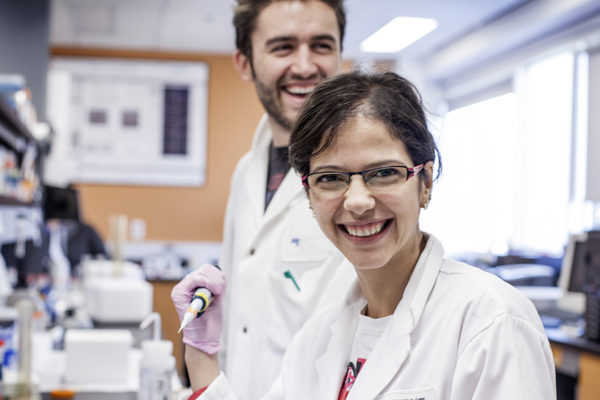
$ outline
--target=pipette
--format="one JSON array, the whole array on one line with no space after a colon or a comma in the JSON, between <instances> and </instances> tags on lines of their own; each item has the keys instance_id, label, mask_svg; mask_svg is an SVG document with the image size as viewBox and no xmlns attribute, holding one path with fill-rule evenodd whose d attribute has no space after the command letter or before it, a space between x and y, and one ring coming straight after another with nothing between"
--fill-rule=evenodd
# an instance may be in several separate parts
<instances>
[{"instance_id":1,"label":"pipette","mask_svg":"<svg viewBox=\"0 0 600 400\"><path fill-rule=\"evenodd\" d=\"M185 313L178 332L179 334L185 326L190 322L203 314L211 303L213 299L213 295L208 289L204 288L198 288L194 293L192 300L188 308Z\"/></svg>"}]
</instances>

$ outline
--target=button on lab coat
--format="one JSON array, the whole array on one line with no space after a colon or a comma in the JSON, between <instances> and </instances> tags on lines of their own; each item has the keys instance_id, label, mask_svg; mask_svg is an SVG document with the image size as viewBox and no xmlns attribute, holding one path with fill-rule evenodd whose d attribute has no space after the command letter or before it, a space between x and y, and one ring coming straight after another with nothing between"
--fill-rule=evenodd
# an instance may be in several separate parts
<instances>
[{"instance_id":1,"label":"button on lab coat","mask_svg":"<svg viewBox=\"0 0 600 400\"><path fill-rule=\"evenodd\" d=\"M514 288L493 275L462 263L443 259L442 245L430 235L427 244L414 270L402 299L398 305L389 324L362 368L347 400L406 400L413 399L436 400L500 400L513 399L546 400L556 398L554 366L548 340L533 304ZM284 359L281 376L265 399L304 399L336 400L350 358L350 351L359 313L366 303L356 284L343 300L310 319L294 340ZM225 375L221 374L205 393L207 399L235 399Z\"/></svg>"},{"instance_id":2,"label":"button on lab coat","mask_svg":"<svg viewBox=\"0 0 600 400\"><path fill-rule=\"evenodd\" d=\"M227 278L228 284L226 299L223 349L220 356L222 365L237 393L243 394L244 399L252 400L260 398L266 393L279 374L283 356L294 335L315 311L333 302L342 299L355 276L352 266L324 235L313 217L299 176L292 169L288 172L265 211L264 207L268 162L268 151L271 135L264 116L257 129L251 150L240 161L233 175L227 210L220 264Z\"/></svg>"}]
</instances>

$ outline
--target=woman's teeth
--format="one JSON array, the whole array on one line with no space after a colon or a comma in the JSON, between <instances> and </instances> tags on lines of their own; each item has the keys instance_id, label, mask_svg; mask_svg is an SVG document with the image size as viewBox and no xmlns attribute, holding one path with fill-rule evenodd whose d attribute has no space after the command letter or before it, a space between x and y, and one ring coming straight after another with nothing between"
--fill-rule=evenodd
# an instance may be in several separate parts
<instances>
[{"instance_id":1,"label":"woman's teeth","mask_svg":"<svg viewBox=\"0 0 600 400\"><path fill-rule=\"evenodd\" d=\"M345 225L346 230L351 236L360 237L365 237L374 235L380 233L386 223L382 221L378 223L361 226L351 226Z\"/></svg>"}]
</instances>

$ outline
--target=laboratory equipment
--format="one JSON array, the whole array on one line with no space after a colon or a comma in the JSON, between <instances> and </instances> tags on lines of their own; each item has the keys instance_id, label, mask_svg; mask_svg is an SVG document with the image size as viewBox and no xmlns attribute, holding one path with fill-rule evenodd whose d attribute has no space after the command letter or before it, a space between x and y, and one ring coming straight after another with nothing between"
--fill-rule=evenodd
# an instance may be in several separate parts
<instances>
[{"instance_id":1,"label":"laboratory equipment","mask_svg":"<svg viewBox=\"0 0 600 400\"><path fill-rule=\"evenodd\" d=\"M200 317L205 311L211 303L213 298L212 293L208 289L204 288L199 288L195 290L189 307L185 313L178 332L179 334L185 326L194 319Z\"/></svg>"},{"instance_id":2,"label":"laboratory equipment","mask_svg":"<svg viewBox=\"0 0 600 400\"><path fill-rule=\"evenodd\" d=\"M84 288L87 310L92 319L97 322L108 323L114 322L125 323L129 322L138 323L152 312L152 302L153 292L151 284L145 281L119 278L99 278L90 282L86 282Z\"/></svg>"},{"instance_id":3,"label":"laboratory equipment","mask_svg":"<svg viewBox=\"0 0 600 400\"><path fill-rule=\"evenodd\" d=\"M100 384L123 385L127 384L129 375L130 350L133 343L133 337L131 331L124 329L68 329L65 335L65 344L66 362L65 381L70 384Z\"/></svg>"},{"instance_id":4,"label":"laboratory equipment","mask_svg":"<svg viewBox=\"0 0 600 400\"><path fill-rule=\"evenodd\" d=\"M571 235L566 250L559 284L564 291L564 295L559 301L559 306L585 314L585 337L590 340L600 341L600 231L591 231L583 234Z\"/></svg>"},{"instance_id":5,"label":"laboratory equipment","mask_svg":"<svg viewBox=\"0 0 600 400\"><path fill-rule=\"evenodd\" d=\"M138 393L138 400L171 400L173 391L171 383L174 375L175 367L175 359L172 354L173 350L173 343L168 340L161 340L160 325L160 314L153 313L140 323L140 329L145 329L152 323L154 323L153 339L143 341L141 346L142 350L142 357L140 361L140 385Z\"/></svg>"},{"instance_id":6,"label":"laboratory equipment","mask_svg":"<svg viewBox=\"0 0 600 400\"><path fill-rule=\"evenodd\" d=\"M152 312L153 290L152 285L144 280L140 267L132 263L123 261L119 262L119 276L115 276L116 262L111 260L86 260L82 265L82 284L87 312L95 322L110 323L139 323Z\"/></svg>"},{"instance_id":7,"label":"laboratory equipment","mask_svg":"<svg viewBox=\"0 0 600 400\"><path fill-rule=\"evenodd\" d=\"M31 323L35 307L34 303L32 299L22 298L15 304L18 312L18 371L16 381L12 382L3 382L2 394L8 398L16 400L39 400L40 396L37 387L32 378L32 366L31 362L32 358L32 341L31 332L32 328Z\"/></svg>"},{"instance_id":8,"label":"laboratory equipment","mask_svg":"<svg viewBox=\"0 0 600 400\"><path fill-rule=\"evenodd\" d=\"M12 289L9 278L7 267L4 259L0 252L0 306L6 303L6 298L12 293Z\"/></svg>"},{"instance_id":9,"label":"laboratory equipment","mask_svg":"<svg viewBox=\"0 0 600 400\"><path fill-rule=\"evenodd\" d=\"M586 279L584 261L583 257L587 240L587 233L575 234L570 235L564 254L558 285L562 290L562 295L558 302L559 308L583 314L585 307L585 293L583 289Z\"/></svg>"}]
</instances>

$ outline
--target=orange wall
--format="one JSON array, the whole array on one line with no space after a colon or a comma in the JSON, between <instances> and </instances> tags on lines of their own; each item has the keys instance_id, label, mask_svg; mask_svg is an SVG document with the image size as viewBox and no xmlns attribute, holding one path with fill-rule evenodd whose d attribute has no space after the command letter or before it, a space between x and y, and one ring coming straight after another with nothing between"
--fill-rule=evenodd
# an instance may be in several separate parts
<instances>
[{"instance_id":1,"label":"orange wall","mask_svg":"<svg viewBox=\"0 0 600 400\"><path fill-rule=\"evenodd\" d=\"M222 227L231 176L238 160L250 147L254 130L262 113L262 108L255 93L253 85L242 81L233 65L231 56L178 53L163 53L106 49L61 48L54 47L51 55L58 56L153 59L191 61L205 61L209 67L209 85L207 155L207 173L205 185L201 187L184 187L134 186L74 183L79 191L83 218L97 228L105 240L109 240L109 215L114 214L126 214L130 219L140 218L146 221L146 240L183 241L220 241L222 237Z\"/></svg>"}]
</instances>

